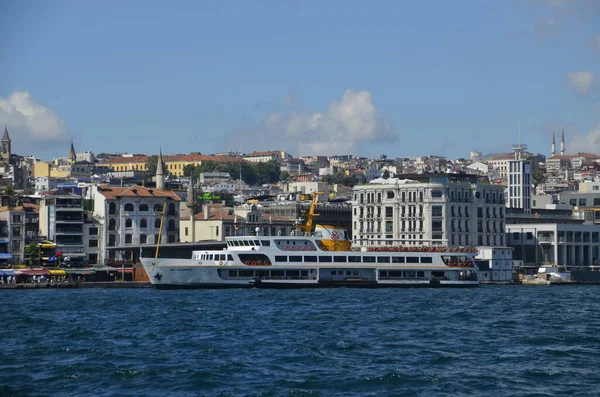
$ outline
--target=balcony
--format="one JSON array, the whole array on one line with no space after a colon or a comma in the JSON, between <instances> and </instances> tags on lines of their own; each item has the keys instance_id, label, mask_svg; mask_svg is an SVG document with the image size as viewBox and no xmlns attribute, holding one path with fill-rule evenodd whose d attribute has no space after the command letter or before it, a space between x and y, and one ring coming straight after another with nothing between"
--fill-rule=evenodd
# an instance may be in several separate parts
<instances>
[{"instance_id":1,"label":"balcony","mask_svg":"<svg viewBox=\"0 0 600 397\"><path fill-rule=\"evenodd\" d=\"M65 216L61 217L57 217L55 221L57 224L60 223L83 223L84 221L83 216L72 217L68 217Z\"/></svg>"},{"instance_id":2,"label":"balcony","mask_svg":"<svg viewBox=\"0 0 600 397\"><path fill-rule=\"evenodd\" d=\"M57 229L55 232L56 235L79 235L83 234L83 230L80 228L62 228L58 229L57 227Z\"/></svg>"}]
</instances>

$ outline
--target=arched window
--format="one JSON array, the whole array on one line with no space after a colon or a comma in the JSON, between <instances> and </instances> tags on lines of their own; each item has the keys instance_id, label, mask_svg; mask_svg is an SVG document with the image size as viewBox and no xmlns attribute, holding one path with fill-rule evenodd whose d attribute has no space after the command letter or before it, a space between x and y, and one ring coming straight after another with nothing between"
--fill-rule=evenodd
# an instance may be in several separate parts
<instances>
[{"instance_id":1,"label":"arched window","mask_svg":"<svg viewBox=\"0 0 600 397\"><path fill-rule=\"evenodd\" d=\"M147 240L147 236L145 234L141 234L140 237L140 244L146 244Z\"/></svg>"},{"instance_id":2,"label":"arched window","mask_svg":"<svg viewBox=\"0 0 600 397\"><path fill-rule=\"evenodd\" d=\"M132 242L132 235L130 234L126 234L125 237L125 244L131 244Z\"/></svg>"},{"instance_id":3,"label":"arched window","mask_svg":"<svg viewBox=\"0 0 600 397\"><path fill-rule=\"evenodd\" d=\"M125 203L124 210L127 211L134 211L134 207L133 204L129 203L127 203L126 205Z\"/></svg>"},{"instance_id":4,"label":"arched window","mask_svg":"<svg viewBox=\"0 0 600 397\"><path fill-rule=\"evenodd\" d=\"M168 237L168 242L170 243L174 243L175 241L175 235L171 234Z\"/></svg>"},{"instance_id":5,"label":"arched window","mask_svg":"<svg viewBox=\"0 0 600 397\"><path fill-rule=\"evenodd\" d=\"M109 230L116 230L116 220L113 218L112 217L109 221Z\"/></svg>"},{"instance_id":6,"label":"arched window","mask_svg":"<svg viewBox=\"0 0 600 397\"><path fill-rule=\"evenodd\" d=\"M387 191L387 198L389 199L393 199L395 196L394 192L392 191Z\"/></svg>"},{"instance_id":7,"label":"arched window","mask_svg":"<svg viewBox=\"0 0 600 397\"><path fill-rule=\"evenodd\" d=\"M160 219L156 219L155 222L154 226L156 229L160 228L160 224L161 220Z\"/></svg>"},{"instance_id":8,"label":"arched window","mask_svg":"<svg viewBox=\"0 0 600 397\"><path fill-rule=\"evenodd\" d=\"M175 221L172 219L170 219L168 223L168 231L175 231Z\"/></svg>"},{"instance_id":9,"label":"arched window","mask_svg":"<svg viewBox=\"0 0 600 397\"><path fill-rule=\"evenodd\" d=\"M144 203L139 205L139 211L142 212L147 212L148 210L148 205Z\"/></svg>"},{"instance_id":10,"label":"arched window","mask_svg":"<svg viewBox=\"0 0 600 397\"><path fill-rule=\"evenodd\" d=\"M127 218L125 222L125 227L127 228L131 228L132 226L132 220L131 218Z\"/></svg>"},{"instance_id":11,"label":"arched window","mask_svg":"<svg viewBox=\"0 0 600 397\"><path fill-rule=\"evenodd\" d=\"M115 214L116 212L116 204L113 202L112 201L109 205L109 214Z\"/></svg>"},{"instance_id":12,"label":"arched window","mask_svg":"<svg viewBox=\"0 0 600 397\"><path fill-rule=\"evenodd\" d=\"M116 238L117 237L113 234L109 234L109 239L108 246L115 246Z\"/></svg>"},{"instance_id":13,"label":"arched window","mask_svg":"<svg viewBox=\"0 0 600 397\"><path fill-rule=\"evenodd\" d=\"M154 212L162 212L163 206L160 204L155 204L153 208L154 210Z\"/></svg>"},{"instance_id":14,"label":"arched window","mask_svg":"<svg viewBox=\"0 0 600 397\"><path fill-rule=\"evenodd\" d=\"M143 229L147 228L147 220L144 218L143 217L140 221L140 228Z\"/></svg>"},{"instance_id":15,"label":"arched window","mask_svg":"<svg viewBox=\"0 0 600 397\"><path fill-rule=\"evenodd\" d=\"M168 207L168 215L175 215L175 207L174 203L170 203Z\"/></svg>"}]
</instances>

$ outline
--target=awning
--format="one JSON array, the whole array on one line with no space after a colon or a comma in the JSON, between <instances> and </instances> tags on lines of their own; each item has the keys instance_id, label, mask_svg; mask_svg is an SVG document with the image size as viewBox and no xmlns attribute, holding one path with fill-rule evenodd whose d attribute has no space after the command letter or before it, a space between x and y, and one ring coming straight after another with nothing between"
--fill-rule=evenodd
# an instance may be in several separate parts
<instances>
[{"instance_id":1,"label":"awning","mask_svg":"<svg viewBox=\"0 0 600 397\"><path fill-rule=\"evenodd\" d=\"M66 273L66 274L73 275L92 275L96 273L94 270L88 269L65 269Z\"/></svg>"},{"instance_id":2,"label":"awning","mask_svg":"<svg viewBox=\"0 0 600 397\"><path fill-rule=\"evenodd\" d=\"M14 270L4 269L3 269L1 270L0 271L0 276L13 276L19 273Z\"/></svg>"},{"instance_id":3,"label":"awning","mask_svg":"<svg viewBox=\"0 0 600 397\"><path fill-rule=\"evenodd\" d=\"M21 271L20 269L20 274L25 275L31 275L29 276L38 275L48 275L50 274L48 270L44 269L22 269Z\"/></svg>"},{"instance_id":4,"label":"awning","mask_svg":"<svg viewBox=\"0 0 600 397\"><path fill-rule=\"evenodd\" d=\"M124 272L128 274L128 273L132 273L133 271L133 269L131 268L126 268L125 267ZM123 271L123 269L117 269L117 272L122 273Z\"/></svg>"},{"instance_id":5,"label":"awning","mask_svg":"<svg viewBox=\"0 0 600 397\"><path fill-rule=\"evenodd\" d=\"M51 269L47 271L49 271L50 275L66 275L66 271L62 269Z\"/></svg>"},{"instance_id":6,"label":"awning","mask_svg":"<svg viewBox=\"0 0 600 397\"><path fill-rule=\"evenodd\" d=\"M8 260L12 259L12 255L8 253L0 253L0 260Z\"/></svg>"}]
</instances>

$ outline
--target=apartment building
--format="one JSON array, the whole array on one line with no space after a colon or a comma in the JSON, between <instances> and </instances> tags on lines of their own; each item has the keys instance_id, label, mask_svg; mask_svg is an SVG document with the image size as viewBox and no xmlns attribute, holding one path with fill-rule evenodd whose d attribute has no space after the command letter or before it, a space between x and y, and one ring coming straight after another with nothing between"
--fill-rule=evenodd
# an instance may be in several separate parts
<instances>
[{"instance_id":1,"label":"apartment building","mask_svg":"<svg viewBox=\"0 0 600 397\"><path fill-rule=\"evenodd\" d=\"M422 245L505 246L505 233L504 228L505 204L503 187L489 184L485 179L479 180L477 176L464 174L418 174L407 175L405 179L392 178L369 184L355 186L353 192L352 219L352 233L355 245Z\"/></svg>"}]
</instances>

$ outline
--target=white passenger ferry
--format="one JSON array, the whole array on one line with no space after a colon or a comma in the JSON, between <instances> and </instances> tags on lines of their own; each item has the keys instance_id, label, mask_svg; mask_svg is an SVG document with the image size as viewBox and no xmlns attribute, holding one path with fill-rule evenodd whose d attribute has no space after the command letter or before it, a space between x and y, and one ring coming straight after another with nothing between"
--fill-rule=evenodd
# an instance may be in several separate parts
<instances>
[{"instance_id":1,"label":"white passenger ferry","mask_svg":"<svg viewBox=\"0 0 600 397\"><path fill-rule=\"evenodd\" d=\"M157 288L223 288L246 287L275 288L360 287L471 287L479 285L477 270L474 260L477 250L472 248L396 247L386 247L351 249L344 229L317 225L315 232L292 236L250 236L226 237L227 248L219 251L194 251L191 259L141 258L142 263L153 285Z\"/></svg>"},{"instance_id":2,"label":"white passenger ferry","mask_svg":"<svg viewBox=\"0 0 600 397\"><path fill-rule=\"evenodd\" d=\"M477 250L472 248L456 247L402 247L352 248L345 229L333 226L316 225L313 232L312 226L318 192L315 191L305 224L298 226L298 232L291 236L246 236L226 237L227 248L219 251L193 251L191 259L141 258L141 262L154 287L161 289L174 288L234 288L238 287L281 288L357 287L367 288L378 287L473 287L479 285L478 270L474 260Z\"/></svg>"}]
</instances>

